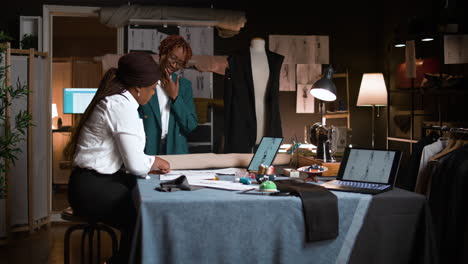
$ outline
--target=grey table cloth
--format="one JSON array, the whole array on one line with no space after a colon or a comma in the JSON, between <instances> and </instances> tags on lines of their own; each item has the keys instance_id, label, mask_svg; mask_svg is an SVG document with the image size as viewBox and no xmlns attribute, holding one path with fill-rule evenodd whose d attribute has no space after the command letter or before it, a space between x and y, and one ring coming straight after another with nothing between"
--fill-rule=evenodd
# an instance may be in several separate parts
<instances>
[{"instance_id":1,"label":"grey table cloth","mask_svg":"<svg viewBox=\"0 0 468 264\"><path fill-rule=\"evenodd\" d=\"M237 191L229 191L205 188L194 191L158 192L153 189L159 185L158 177L153 175L147 180L139 180L135 195L139 208L139 217L132 250L135 262L146 263L319 263L406 263L394 261L411 259L412 243L417 232L400 234L402 241L411 237L410 241L402 244L404 256L394 256L401 250L398 245L392 245L391 251L379 252L375 255L365 249L368 245L370 250L385 247L386 242L396 242L386 237L377 241L380 245L372 245L371 240L380 235L364 228L369 218L382 229L381 223L393 222L387 229L393 229L392 225L399 225L398 215L384 221L377 216L370 216L372 210L380 209L379 204L374 203L379 196L341 192L333 192L338 198L339 220L339 235L336 239L307 243L305 237L305 227L301 201L297 196L277 197L241 194ZM389 191L382 199L390 203L395 193L398 200L404 201L408 199L415 204L422 203L418 195L400 190ZM398 233L417 229L422 209L418 212L415 208L408 207L408 213L414 215L416 220L402 223L413 225L409 227L397 229ZM388 262L375 261L390 255ZM406 221L412 217L405 216Z\"/></svg>"}]
</instances>

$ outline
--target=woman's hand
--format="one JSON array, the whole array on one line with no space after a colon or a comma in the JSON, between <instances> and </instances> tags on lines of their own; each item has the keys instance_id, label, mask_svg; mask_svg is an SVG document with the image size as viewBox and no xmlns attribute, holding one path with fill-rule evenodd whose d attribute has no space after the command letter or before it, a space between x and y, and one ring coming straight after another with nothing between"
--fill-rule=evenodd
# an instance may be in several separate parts
<instances>
[{"instance_id":1,"label":"woman's hand","mask_svg":"<svg viewBox=\"0 0 468 264\"><path fill-rule=\"evenodd\" d=\"M169 162L161 158L157 157L156 157L150 172L148 173L151 174L165 174L169 172L170 170L170 166Z\"/></svg>"},{"instance_id":2,"label":"woman's hand","mask_svg":"<svg viewBox=\"0 0 468 264\"><path fill-rule=\"evenodd\" d=\"M178 74L175 82L171 79L169 71L166 68L164 78L161 79L161 82L163 90L165 91L167 96L174 100L177 98L179 91L179 80L180 76Z\"/></svg>"}]
</instances>

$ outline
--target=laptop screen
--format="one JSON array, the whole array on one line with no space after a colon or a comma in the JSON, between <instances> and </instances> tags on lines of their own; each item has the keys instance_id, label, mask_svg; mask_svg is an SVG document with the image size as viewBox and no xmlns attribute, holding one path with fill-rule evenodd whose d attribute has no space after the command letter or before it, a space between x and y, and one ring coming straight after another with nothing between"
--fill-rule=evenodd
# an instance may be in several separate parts
<instances>
[{"instance_id":1,"label":"laptop screen","mask_svg":"<svg viewBox=\"0 0 468 264\"><path fill-rule=\"evenodd\" d=\"M251 171L257 171L259 166L259 165L263 164L269 167L273 162L275 157L282 142L283 138L263 137L259 145L259 146L251 160L247 170Z\"/></svg>"},{"instance_id":2,"label":"laptop screen","mask_svg":"<svg viewBox=\"0 0 468 264\"><path fill-rule=\"evenodd\" d=\"M384 150L357 148L347 148L342 160L339 173L337 178L340 180L345 180L377 183L393 185L395 180L398 169L401 156L401 152L397 150Z\"/></svg>"}]
</instances>

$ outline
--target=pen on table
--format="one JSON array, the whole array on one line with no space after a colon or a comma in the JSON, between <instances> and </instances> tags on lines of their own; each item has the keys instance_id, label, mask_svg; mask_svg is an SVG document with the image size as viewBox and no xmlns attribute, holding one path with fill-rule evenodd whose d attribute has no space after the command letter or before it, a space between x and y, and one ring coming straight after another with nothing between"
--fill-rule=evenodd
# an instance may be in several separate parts
<instances>
[{"instance_id":1,"label":"pen on table","mask_svg":"<svg viewBox=\"0 0 468 264\"><path fill-rule=\"evenodd\" d=\"M216 175L221 176L235 176L235 174L229 173L216 173Z\"/></svg>"},{"instance_id":2,"label":"pen on table","mask_svg":"<svg viewBox=\"0 0 468 264\"><path fill-rule=\"evenodd\" d=\"M242 194L243 194L256 189L257 188L252 188L245 190L239 193Z\"/></svg>"}]
</instances>

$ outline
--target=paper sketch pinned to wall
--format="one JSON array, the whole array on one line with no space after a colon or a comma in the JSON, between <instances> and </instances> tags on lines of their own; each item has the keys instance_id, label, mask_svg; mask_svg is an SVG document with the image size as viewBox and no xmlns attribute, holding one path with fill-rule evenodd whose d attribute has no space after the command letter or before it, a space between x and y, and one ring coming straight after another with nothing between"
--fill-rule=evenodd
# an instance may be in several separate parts
<instances>
[{"instance_id":1,"label":"paper sketch pinned to wall","mask_svg":"<svg viewBox=\"0 0 468 264\"><path fill-rule=\"evenodd\" d=\"M329 40L328 36L312 36L284 35L269 35L269 50L285 56L283 63L286 64L329 64Z\"/></svg>"},{"instance_id":2,"label":"paper sketch pinned to wall","mask_svg":"<svg viewBox=\"0 0 468 264\"><path fill-rule=\"evenodd\" d=\"M312 89L312 84L298 84L297 87L297 92L296 109L296 113L314 113L314 98L310 93L311 87Z\"/></svg>"},{"instance_id":3,"label":"paper sketch pinned to wall","mask_svg":"<svg viewBox=\"0 0 468 264\"><path fill-rule=\"evenodd\" d=\"M212 92L210 88L211 87L211 83L212 73L210 72L199 72L198 70L192 69L185 69L182 71L180 71L180 75L189 80L192 84L193 97L196 98L212 98Z\"/></svg>"},{"instance_id":4,"label":"paper sketch pinned to wall","mask_svg":"<svg viewBox=\"0 0 468 264\"><path fill-rule=\"evenodd\" d=\"M180 27L179 31L179 35L185 38L186 41L190 44L193 54L200 55L213 55L214 50L213 43L214 42L213 37L213 27Z\"/></svg>"},{"instance_id":5,"label":"paper sketch pinned to wall","mask_svg":"<svg viewBox=\"0 0 468 264\"><path fill-rule=\"evenodd\" d=\"M316 82L320 77L322 73L322 65L320 64L297 64L296 70L297 82L299 84L312 84Z\"/></svg>"},{"instance_id":6,"label":"paper sketch pinned to wall","mask_svg":"<svg viewBox=\"0 0 468 264\"><path fill-rule=\"evenodd\" d=\"M310 93L313 83L319 79L322 71L322 64L298 64L296 68L297 74L297 86L296 109L296 113L314 113L314 97Z\"/></svg>"},{"instance_id":7,"label":"paper sketch pinned to wall","mask_svg":"<svg viewBox=\"0 0 468 264\"><path fill-rule=\"evenodd\" d=\"M214 55L214 50L213 27L179 27L179 33L190 45L192 50L192 54L197 55ZM211 87L212 79L212 72L201 72L191 68L181 71L181 75L185 78L191 81L192 85L193 97L196 98L212 98L212 91Z\"/></svg>"},{"instance_id":8,"label":"paper sketch pinned to wall","mask_svg":"<svg viewBox=\"0 0 468 264\"><path fill-rule=\"evenodd\" d=\"M158 31L156 35L156 41L153 47L155 53L159 54L159 48L160 42L168 36L169 35Z\"/></svg>"},{"instance_id":9,"label":"paper sketch pinned to wall","mask_svg":"<svg viewBox=\"0 0 468 264\"><path fill-rule=\"evenodd\" d=\"M468 63L468 35L444 35L444 64L457 64Z\"/></svg>"},{"instance_id":10,"label":"paper sketch pinned to wall","mask_svg":"<svg viewBox=\"0 0 468 264\"><path fill-rule=\"evenodd\" d=\"M129 28L128 46L128 50L131 51L139 50L144 51L150 51L158 54L159 45L160 41L166 37L167 35L163 33L159 32L155 29L151 29Z\"/></svg>"},{"instance_id":11,"label":"paper sketch pinned to wall","mask_svg":"<svg viewBox=\"0 0 468 264\"><path fill-rule=\"evenodd\" d=\"M296 89L295 65L293 64L283 64L281 68L280 77L280 86L279 90L282 91L295 91Z\"/></svg>"}]
</instances>

